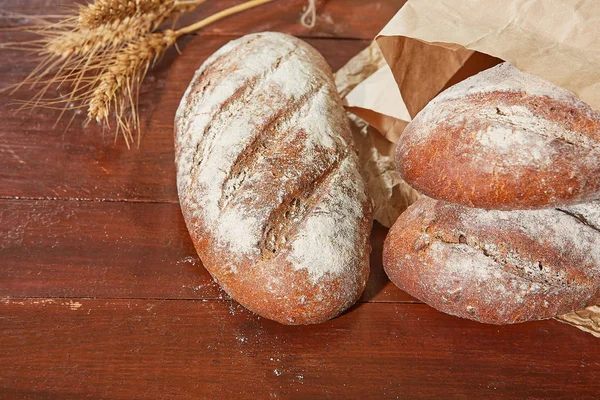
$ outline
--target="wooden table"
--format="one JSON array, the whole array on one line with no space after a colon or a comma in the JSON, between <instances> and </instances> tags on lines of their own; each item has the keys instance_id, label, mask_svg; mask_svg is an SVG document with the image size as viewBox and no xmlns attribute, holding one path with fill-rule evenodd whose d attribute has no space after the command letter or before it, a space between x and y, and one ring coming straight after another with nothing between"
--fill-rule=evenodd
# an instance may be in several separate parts
<instances>
[{"instance_id":1,"label":"wooden table","mask_svg":"<svg viewBox=\"0 0 600 400\"><path fill-rule=\"evenodd\" d=\"M310 31L297 24L304 0L282 0L213 25L194 38L182 39L183 56L170 51L144 84L141 106L145 129L141 148L130 150L110 133L93 124L83 129L83 115L67 130L68 117L53 127L58 113L42 109L29 114L12 113L11 98L0 99L0 399L325 398L473 398L506 397L554 398L563 397L591 398L600 396L600 340L555 320L502 327L483 325L442 314L408 296L389 283L381 268L381 249L386 230L376 227L373 237L373 270L367 291L359 303L343 316L318 326L288 327L260 318L243 309L217 288L197 258L182 218L176 194L172 132L175 109L195 69L216 49L240 34L264 30L284 31L303 37L323 53L335 70L365 46L402 4L404 0L331 0L320 3L318 25ZM0 74L2 87L21 81L36 63L25 53L1 51ZM56 13L58 4L71 4L68 0L10 0L0 5L0 9L24 13ZM191 21L218 9L241 1L210 1L185 19ZM1 31L0 42L19 40L25 36L13 31ZM15 98L28 98L34 93L25 88Z\"/></svg>"}]
</instances>

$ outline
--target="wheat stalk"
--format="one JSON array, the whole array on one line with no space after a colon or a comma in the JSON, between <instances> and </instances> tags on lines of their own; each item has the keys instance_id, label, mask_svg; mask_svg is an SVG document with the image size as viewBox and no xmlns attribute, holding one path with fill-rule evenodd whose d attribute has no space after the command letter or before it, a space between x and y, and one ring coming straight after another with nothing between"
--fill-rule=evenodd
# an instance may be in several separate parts
<instances>
[{"instance_id":1,"label":"wheat stalk","mask_svg":"<svg viewBox=\"0 0 600 400\"><path fill-rule=\"evenodd\" d=\"M138 102L140 86L148 71L169 47L175 45L179 37L200 29L216 21L275 0L252 0L224 10L195 23L180 29L159 29L165 22L176 19L179 14L191 10L207 0L98 0L80 7L75 14L53 23L41 19L30 31L40 35L40 40L29 43L29 47L36 49L42 58L42 62L15 90L23 84L42 85L41 89L31 100L22 103L23 108L44 107L61 110L60 117L69 108L87 108L88 121L96 121L108 125L113 116L116 123L116 133L122 133L128 148L133 142L136 133L138 146L141 135L138 110ZM45 95L52 85L71 85L67 97L46 98ZM310 0L303 22L308 14L314 14L314 0Z\"/></svg>"},{"instance_id":2,"label":"wheat stalk","mask_svg":"<svg viewBox=\"0 0 600 400\"><path fill-rule=\"evenodd\" d=\"M77 16L67 17L57 23L53 23L37 18L38 25L27 29L41 37L37 42L29 43L35 47L42 58L42 63L22 82L12 88L16 90L24 84L35 85L41 83L43 79L54 71L55 74L33 99L32 103L25 103L25 107L43 105L41 99L53 82L72 82L76 84L68 102L76 98L75 94L86 72L96 71L95 65L97 60L110 60L128 43L154 30L167 20L176 16L181 12L188 11L207 0L189 0L184 3L174 0L97 0L80 8ZM73 73L83 66L87 69L83 74ZM52 99L49 102L53 107L57 99Z\"/></svg>"},{"instance_id":3,"label":"wheat stalk","mask_svg":"<svg viewBox=\"0 0 600 400\"><path fill-rule=\"evenodd\" d=\"M62 26L54 30L38 30L38 34L50 38L44 48L47 53L64 57L73 54L86 54L107 46L117 47L122 43L136 38L148 32L155 30L166 21L173 18L184 12L190 11L197 6L205 2L207 0L189 0L184 2L175 0L96 0L96 2L80 7L77 24L73 24L74 18L69 18L64 21ZM66 25L71 30L65 29Z\"/></svg>"},{"instance_id":4,"label":"wheat stalk","mask_svg":"<svg viewBox=\"0 0 600 400\"><path fill-rule=\"evenodd\" d=\"M122 131L128 146L133 139L132 131L139 132L139 123L137 115L137 94L141 83L151 65L156 61L165 50L176 42L178 36L176 32L171 29L161 33L151 33L129 44L121 51L117 53L115 57L99 77L97 85L90 95L88 102L88 119L109 123L110 112L114 104L117 123L117 132ZM132 115L130 119L126 119L126 114ZM128 101L119 101L124 99Z\"/></svg>"},{"instance_id":5,"label":"wheat stalk","mask_svg":"<svg viewBox=\"0 0 600 400\"><path fill-rule=\"evenodd\" d=\"M100 0L94 2L86 5L80 5L78 19L79 27L93 28L109 23L138 15L147 15L151 14L161 17L156 20L160 26L160 19L165 20L170 18L175 14L191 11L197 6L207 0Z\"/></svg>"},{"instance_id":6,"label":"wheat stalk","mask_svg":"<svg viewBox=\"0 0 600 400\"><path fill-rule=\"evenodd\" d=\"M154 0L142 1L116 0L97 0L96 2L80 6L78 18L79 27L92 28L116 21L123 20L126 18L141 14L168 15L174 8L175 0L167 1Z\"/></svg>"},{"instance_id":7,"label":"wheat stalk","mask_svg":"<svg viewBox=\"0 0 600 400\"><path fill-rule=\"evenodd\" d=\"M99 50L109 46L113 47L117 47L121 44L135 39L144 33L150 31L153 24L153 18L150 17L138 18L127 17L122 20L116 20L111 23L106 23L92 29L84 28L67 32L48 32L44 35L49 39L42 50L49 55L64 58L74 55L94 54Z\"/></svg>"}]
</instances>

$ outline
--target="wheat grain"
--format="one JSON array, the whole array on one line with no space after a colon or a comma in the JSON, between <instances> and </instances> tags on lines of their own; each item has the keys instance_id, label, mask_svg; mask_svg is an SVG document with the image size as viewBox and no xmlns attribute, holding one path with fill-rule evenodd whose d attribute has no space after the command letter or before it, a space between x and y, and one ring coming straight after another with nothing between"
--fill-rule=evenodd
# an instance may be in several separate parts
<instances>
[{"instance_id":1,"label":"wheat grain","mask_svg":"<svg viewBox=\"0 0 600 400\"><path fill-rule=\"evenodd\" d=\"M45 53L63 58L75 55L95 54L99 50L103 48L110 47L118 48L121 44L132 40L145 33L150 31L156 19L153 14L146 14L136 18L128 17L124 19L101 25L91 29L85 28L74 30L69 30L65 29L57 31L49 31L40 34L47 38L47 42L43 49Z\"/></svg>"},{"instance_id":2,"label":"wheat grain","mask_svg":"<svg viewBox=\"0 0 600 400\"><path fill-rule=\"evenodd\" d=\"M151 33L129 44L116 54L114 60L108 60L107 70L98 79L98 84L91 95L89 102L88 117L99 122L108 120L111 107L115 100L128 92L133 92L131 85L142 80L152 63L156 61L167 48L174 44L177 38L176 32L172 30L167 30L162 33ZM134 98L133 105L138 101Z\"/></svg>"},{"instance_id":3,"label":"wheat grain","mask_svg":"<svg viewBox=\"0 0 600 400\"><path fill-rule=\"evenodd\" d=\"M52 29L39 30L36 32L47 39L43 49L46 53L65 58L72 55L95 54L99 49L109 46L117 48L123 43L155 30L166 21L181 13L189 11L207 0L195 0L183 2L175 0L96 0L96 2L80 7L77 25L72 25L73 18L66 19L61 26L57 26ZM64 23L68 21L72 23Z\"/></svg>"},{"instance_id":4,"label":"wheat grain","mask_svg":"<svg viewBox=\"0 0 600 400\"><path fill-rule=\"evenodd\" d=\"M151 14L155 16L156 27L166 20L171 19L177 14L190 11L207 0L97 0L93 3L80 6L78 16L78 23L81 28L91 28L98 27L102 25L125 19L125 18Z\"/></svg>"},{"instance_id":5,"label":"wheat grain","mask_svg":"<svg viewBox=\"0 0 600 400\"><path fill-rule=\"evenodd\" d=\"M151 13L155 15L166 15L174 9L175 0L98 0L93 3L80 6L78 20L80 28L93 28L138 15Z\"/></svg>"}]
</instances>

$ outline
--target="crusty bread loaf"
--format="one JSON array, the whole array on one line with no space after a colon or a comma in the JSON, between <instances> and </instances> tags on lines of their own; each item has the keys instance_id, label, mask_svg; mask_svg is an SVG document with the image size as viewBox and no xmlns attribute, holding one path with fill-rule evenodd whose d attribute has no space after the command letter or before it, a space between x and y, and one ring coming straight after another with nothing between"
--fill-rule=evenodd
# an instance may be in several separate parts
<instances>
[{"instance_id":1,"label":"crusty bread loaf","mask_svg":"<svg viewBox=\"0 0 600 400\"><path fill-rule=\"evenodd\" d=\"M182 209L190 234L203 264L226 292L243 305L262 316L287 324L305 324L322 322L339 314L354 303L363 292L369 273L369 238L372 222L372 206L357 166L357 158L352 148L349 124L334 84L331 70L319 53L301 40L280 33L261 33L246 36L229 43L208 59L197 72L182 100L176 116L176 154L178 191Z\"/></svg>"},{"instance_id":2,"label":"crusty bread loaf","mask_svg":"<svg viewBox=\"0 0 600 400\"><path fill-rule=\"evenodd\" d=\"M548 318L583 308L600 300L600 201L566 208L529 211L491 211L469 208L423 197L405 212L391 229L384 245L384 267L391 280L400 288L437 309L450 314L486 323L505 324Z\"/></svg>"},{"instance_id":3,"label":"crusty bread loaf","mask_svg":"<svg viewBox=\"0 0 600 400\"><path fill-rule=\"evenodd\" d=\"M408 126L399 141L396 154L396 163L403 178L416 189L429 197L478 208L509 210L514 209L533 209L573 204L600 199L600 113L591 108L569 92L535 76L522 72L505 62L453 86L442 93L423 109Z\"/></svg>"}]
</instances>

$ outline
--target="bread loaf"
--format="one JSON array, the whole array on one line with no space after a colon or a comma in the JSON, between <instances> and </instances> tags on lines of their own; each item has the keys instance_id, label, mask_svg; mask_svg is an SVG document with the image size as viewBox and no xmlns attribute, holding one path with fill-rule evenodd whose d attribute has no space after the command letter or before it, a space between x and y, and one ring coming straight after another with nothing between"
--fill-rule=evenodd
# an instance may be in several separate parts
<instances>
[{"instance_id":1,"label":"bread loaf","mask_svg":"<svg viewBox=\"0 0 600 400\"><path fill-rule=\"evenodd\" d=\"M478 208L509 210L514 209L534 209L581 203L600 198L600 113L591 108L569 92L535 76L522 72L508 64L504 63L485 71L454 86L442 93L423 109L408 126L399 141L396 153L396 163L403 178L416 189L429 197Z\"/></svg>"},{"instance_id":2,"label":"bread loaf","mask_svg":"<svg viewBox=\"0 0 600 400\"><path fill-rule=\"evenodd\" d=\"M489 211L464 207L423 197L402 214L390 231L384 246L384 268L389 277L398 287L435 308L450 314L486 323L507 324L549 318L595 304L600 300L600 201L566 208L529 211Z\"/></svg>"},{"instance_id":3,"label":"bread loaf","mask_svg":"<svg viewBox=\"0 0 600 400\"><path fill-rule=\"evenodd\" d=\"M280 33L261 33L246 36L229 43L209 58L197 72L183 98L177 113L175 141L178 191L183 214L196 249L204 265L225 291L241 304L264 317L286 324L305 324L322 322L339 314L353 304L363 292L369 273L369 239L372 222L372 207L357 167L357 157L353 150L348 121L336 90L330 68L319 53L301 40Z\"/></svg>"}]
</instances>

